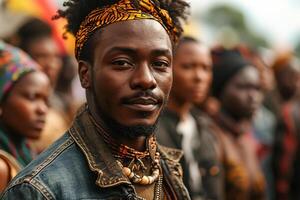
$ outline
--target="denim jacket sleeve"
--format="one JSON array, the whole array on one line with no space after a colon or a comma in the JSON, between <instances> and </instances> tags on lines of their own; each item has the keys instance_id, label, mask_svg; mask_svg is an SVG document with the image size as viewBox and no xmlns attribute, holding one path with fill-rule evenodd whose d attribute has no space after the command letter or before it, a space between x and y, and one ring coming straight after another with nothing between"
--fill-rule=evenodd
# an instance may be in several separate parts
<instances>
[{"instance_id":1,"label":"denim jacket sleeve","mask_svg":"<svg viewBox=\"0 0 300 200\"><path fill-rule=\"evenodd\" d=\"M28 183L21 183L23 184L19 184L7 189L2 195L1 200L22 200L40 200L55 199L52 197L50 197L44 194L32 185Z\"/></svg>"}]
</instances>

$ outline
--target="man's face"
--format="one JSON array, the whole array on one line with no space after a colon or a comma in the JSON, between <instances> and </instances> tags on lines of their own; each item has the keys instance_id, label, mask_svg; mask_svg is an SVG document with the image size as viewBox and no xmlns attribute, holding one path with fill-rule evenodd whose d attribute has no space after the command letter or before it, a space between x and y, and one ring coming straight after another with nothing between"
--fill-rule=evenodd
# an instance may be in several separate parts
<instances>
[{"instance_id":1,"label":"man's face","mask_svg":"<svg viewBox=\"0 0 300 200\"><path fill-rule=\"evenodd\" d=\"M28 52L31 56L42 68L41 70L48 76L51 82L51 85L54 87L57 81L58 75L61 69L62 65L62 61L59 50L55 42L52 38L44 37L46 38L40 38L33 41L29 44L28 48Z\"/></svg>"},{"instance_id":2,"label":"man's face","mask_svg":"<svg viewBox=\"0 0 300 200\"><path fill-rule=\"evenodd\" d=\"M261 103L263 95L262 95L260 78L258 70L252 66L248 66L243 69L234 76L229 81L226 85L222 93L221 98L221 106L232 116L238 119L245 118L249 119L253 116L255 112L259 107Z\"/></svg>"},{"instance_id":3,"label":"man's face","mask_svg":"<svg viewBox=\"0 0 300 200\"><path fill-rule=\"evenodd\" d=\"M203 103L208 92L212 77L211 66L212 64L208 48L198 43L194 42L187 42L180 45L177 50L174 59L174 77L173 86L171 94L177 100L182 102Z\"/></svg>"},{"instance_id":4,"label":"man's face","mask_svg":"<svg viewBox=\"0 0 300 200\"><path fill-rule=\"evenodd\" d=\"M153 20L148 20L133 20L112 24L103 29L97 41L93 57L94 57L90 75L92 90L98 114L111 119L124 126L130 127L133 126L151 126L155 124L161 111L163 106L167 100L172 83L172 45L169 36L163 27L157 22ZM81 76L81 81L85 78Z\"/></svg>"},{"instance_id":5,"label":"man's face","mask_svg":"<svg viewBox=\"0 0 300 200\"><path fill-rule=\"evenodd\" d=\"M276 79L279 91L281 95L284 100L288 100L294 97L299 89L300 75L299 70L296 69L291 66L289 66L284 69L280 70L281 71L276 74Z\"/></svg>"}]
</instances>

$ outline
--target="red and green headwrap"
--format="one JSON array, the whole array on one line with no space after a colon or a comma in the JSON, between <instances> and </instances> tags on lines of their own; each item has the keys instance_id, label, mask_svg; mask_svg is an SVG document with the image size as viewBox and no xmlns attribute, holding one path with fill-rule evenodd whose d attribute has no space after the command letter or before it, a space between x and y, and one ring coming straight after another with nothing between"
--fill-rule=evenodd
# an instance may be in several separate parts
<instances>
[{"instance_id":1,"label":"red and green headwrap","mask_svg":"<svg viewBox=\"0 0 300 200\"><path fill-rule=\"evenodd\" d=\"M22 51L17 48L0 41L0 103L3 99L3 97L7 95L11 89L15 82L16 82L23 76L28 73L36 70L40 67L26 54Z\"/></svg>"}]
</instances>

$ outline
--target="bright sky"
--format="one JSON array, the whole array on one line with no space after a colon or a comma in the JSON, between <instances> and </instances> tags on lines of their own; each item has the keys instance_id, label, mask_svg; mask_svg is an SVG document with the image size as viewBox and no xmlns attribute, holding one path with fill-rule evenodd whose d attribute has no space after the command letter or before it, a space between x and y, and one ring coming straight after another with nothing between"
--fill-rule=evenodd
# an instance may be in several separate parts
<instances>
[{"instance_id":1,"label":"bright sky","mask_svg":"<svg viewBox=\"0 0 300 200\"><path fill-rule=\"evenodd\" d=\"M300 39L300 0L187 0L191 3L192 9L192 15L195 15L205 11L210 7L219 3L227 3L241 9L245 14L248 23L259 33L266 34L267 37L275 46L285 44L292 45Z\"/></svg>"},{"instance_id":2,"label":"bright sky","mask_svg":"<svg viewBox=\"0 0 300 200\"><path fill-rule=\"evenodd\" d=\"M192 11L192 15L196 15L205 11L210 7L219 3L225 3L230 4L236 7L241 9L245 14L248 23L252 26L255 31L262 34L266 34L266 38L268 38L275 46L282 45L293 46L296 41L300 40L300 0L186 0L191 3ZM55 0L61 3L65 0Z\"/></svg>"}]
</instances>

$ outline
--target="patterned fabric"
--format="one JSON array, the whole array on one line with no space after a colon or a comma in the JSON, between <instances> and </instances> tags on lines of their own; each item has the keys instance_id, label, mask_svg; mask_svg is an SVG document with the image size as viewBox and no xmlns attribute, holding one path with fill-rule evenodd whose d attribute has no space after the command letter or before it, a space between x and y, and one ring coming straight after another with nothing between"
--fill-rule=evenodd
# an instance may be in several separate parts
<instances>
[{"instance_id":1,"label":"patterned fabric","mask_svg":"<svg viewBox=\"0 0 300 200\"><path fill-rule=\"evenodd\" d=\"M251 132L250 134L251 128L235 121L223 112L221 112L216 116L214 118L220 129L218 133L220 137L222 152L222 159L224 170L224 177L225 199L232 200L266 200L266 191L265 180L256 155L255 141L252 134Z\"/></svg>"},{"instance_id":2,"label":"patterned fabric","mask_svg":"<svg viewBox=\"0 0 300 200\"><path fill-rule=\"evenodd\" d=\"M249 199L264 200L265 198L264 192L265 190L265 181L263 176L261 173L257 173L256 172L255 177L250 178L248 173L246 169L246 166L238 162L233 159L225 159L223 164L225 169L225 191L226 199L231 200L245 200Z\"/></svg>"},{"instance_id":3,"label":"patterned fabric","mask_svg":"<svg viewBox=\"0 0 300 200\"><path fill-rule=\"evenodd\" d=\"M98 29L110 24L122 21L134 20L139 19L152 19L158 21L165 29L171 37L174 42L176 42L178 38L178 30L174 26L172 20L167 11L158 7L150 0L139 0L139 8L135 7L131 0L122 0L117 3L107 7L103 8L98 8L92 11L85 19L80 26L79 30L76 35L76 39L75 52L76 58L79 59L81 51L84 45L93 32Z\"/></svg>"},{"instance_id":4,"label":"patterned fabric","mask_svg":"<svg viewBox=\"0 0 300 200\"><path fill-rule=\"evenodd\" d=\"M10 45L4 43L4 42L0 41L0 101L2 101L4 96L9 92L15 82L20 79L23 75L36 69L39 68L38 65L23 52L20 50Z\"/></svg>"},{"instance_id":5,"label":"patterned fabric","mask_svg":"<svg viewBox=\"0 0 300 200\"><path fill-rule=\"evenodd\" d=\"M293 112L298 112L298 106L289 103L282 106L281 111L281 117L280 122L282 127L280 130L278 127L278 131L276 134L276 139L274 155L275 175L276 199L282 200L286 200L291 199L291 184L295 174L297 170L294 165L297 158L297 154L299 147L299 131L297 128L298 119Z\"/></svg>"},{"instance_id":6,"label":"patterned fabric","mask_svg":"<svg viewBox=\"0 0 300 200\"><path fill-rule=\"evenodd\" d=\"M31 151L28 144L27 144L25 139L20 137L8 134L5 132L3 127L0 127L0 149L8 153L14 157L22 167L24 167L33 159Z\"/></svg>"}]
</instances>

